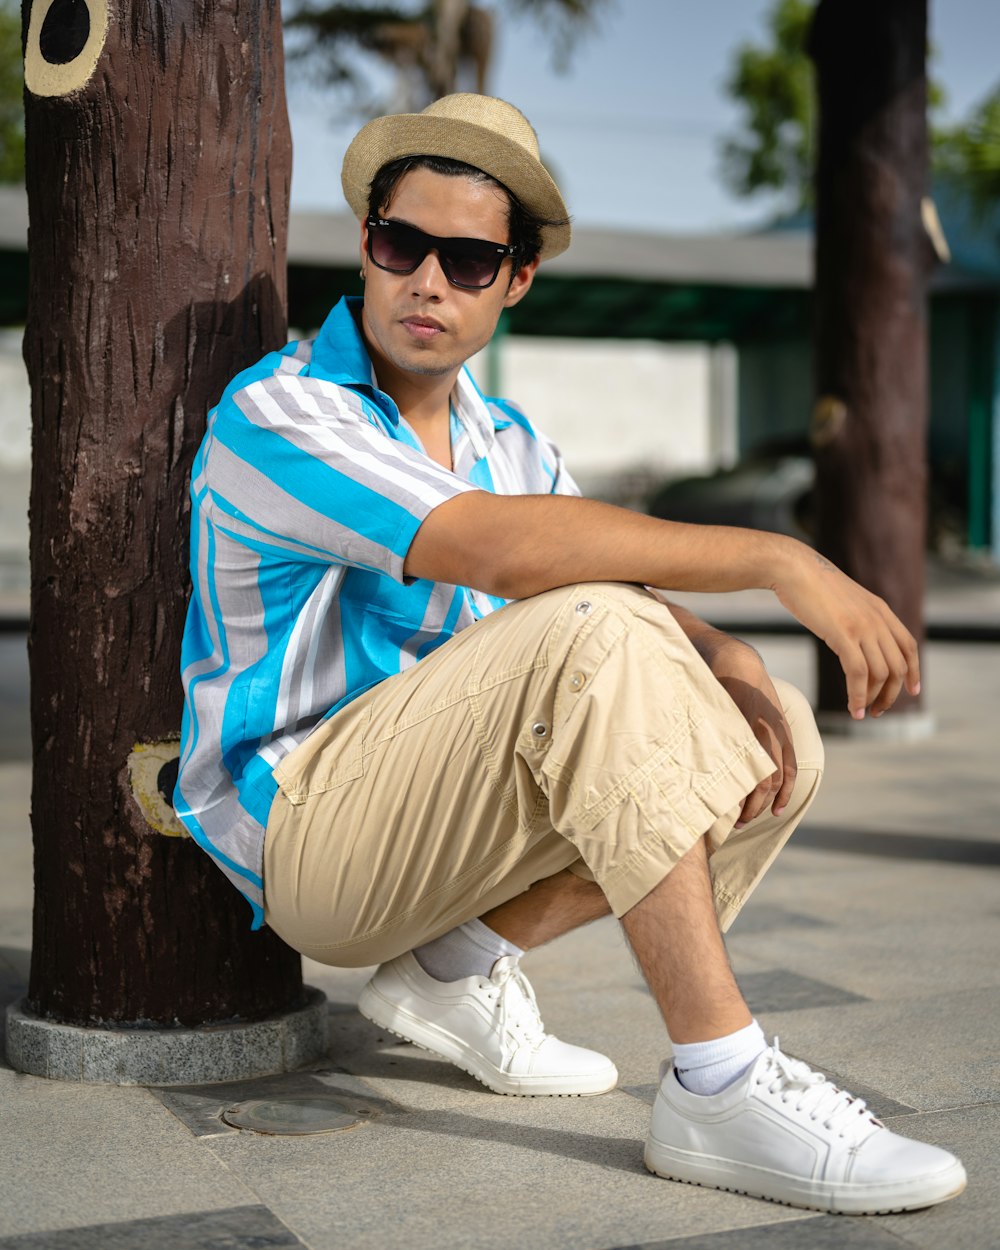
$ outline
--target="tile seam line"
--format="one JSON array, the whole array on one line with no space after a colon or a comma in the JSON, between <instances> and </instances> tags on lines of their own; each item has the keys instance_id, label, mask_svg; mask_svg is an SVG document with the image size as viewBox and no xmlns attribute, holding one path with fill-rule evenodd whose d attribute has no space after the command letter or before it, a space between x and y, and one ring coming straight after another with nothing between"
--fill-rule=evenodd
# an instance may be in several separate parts
<instances>
[{"instance_id":1,"label":"tile seam line","mask_svg":"<svg viewBox=\"0 0 1000 1250\"><path fill-rule=\"evenodd\" d=\"M272 1214L306 1250L315 1250L314 1246L305 1242L293 1228L273 1210L271 1205L260 1192L256 1184L252 1184L244 1177L237 1173L228 1160L211 1148L208 1142L219 1139L224 1135L214 1135L208 1138L202 1137L193 1138L193 1144L199 1149L212 1155L213 1159L228 1173L237 1187L242 1188L254 1195L258 1204ZM171 1115L175 1114L166 1105L160 1104ZM243 1131L237 1129L237 1136ZM228 1141L229 1136L225 1135Z\"/></svg>"},{"instance_id":2,"label":"tile seam line","mask_svg":"<svg viewBox=\"0 0 1000 1250\"><path fill-rule=\"evenodd\" d=\"M914 1108L911 1112L884 1116L886 1120L896 1118L911 1118L914 1113L920 1116L928 1116L952 1113L958 1111L977 1111L1000 1108L1000 1099L991 1099L987 1101L975 1103L965 1103L929 1109Z\"/></svg>"},{"instance_id":3,"label":"tile seam line","mask_svg":"<svg viewBox=\"0 0 1000 1250\"><path fill-rule=\"evenodd\" d=\"M280 1224L287 1229L290 1235L294 1237L299 1244L306 1250L316 1250L314 1243L310 1241L306 1241L288 1222L288 1221L276 1212L269 1203L263 1203L265 1207Z\"/></svg>"}]
</instances>

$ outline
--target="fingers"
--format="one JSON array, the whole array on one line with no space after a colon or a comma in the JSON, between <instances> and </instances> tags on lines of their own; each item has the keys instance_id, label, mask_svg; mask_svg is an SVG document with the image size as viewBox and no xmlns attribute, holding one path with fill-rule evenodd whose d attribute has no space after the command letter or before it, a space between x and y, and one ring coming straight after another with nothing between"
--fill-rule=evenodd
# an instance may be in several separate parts
<instances>
[{"instance_id":1,"label":"fingers","mask_svg":"<svg viewBox=\"0 0 1000 1250\"><path fill-rule=\"evenodd\" d=\"M790 732L785 717L781 716L774 724L762 720L755 728L756 735L777 765L774 772L758 784L745 800L736 823L736 828L742 828L765 811L770 810L776 815L780 815L790 800L797 776L797 765Z\"/></svg>"},{"instance_id":2,"label":"fingers","mask_svg":"<svg viewBox=\"0 0 1000 1250\"><path fill-rule=\"evenodd\" d=\"M886 657L884 653L876 650L869 659L869 706L873 716L878 717L894 704L902 688L907 672L907 665L901 653L896 648L896 654Z\"/></svg>"},{"instance_id":3,"label":"fingers","mask_svg":"<svg viewBox=\"0 0 1000 1250\"><path fill-rule=\"evenodd\" d=\"M787 722L783 722L785 733L783 744L782 767L782 779L772 806L773 814L777 816L781 814L789 802L797 779L797 763L793 744Z\"/></svg>"},{"instance_id":4,"label":"fingers","mask_svg":"<svg viewBox=\"0 0 1000 1250\"><path fill-rule=\"evenodd\" d=\"M770 806L773 796L777 789L781 774L781 769L777 768L774 773L763 781L747 796L735 825L736 829L742 829Z\"/></svg>"},{"instance_id":5,"label":"fingers","mask_svg":"<svg viewBox=\"0 0 1000 1250\"><path fill-rule=\"evenodd\" d=\"M885 609L890 619L890 628L905 665L903 683L908 693L914 696L919 695L921 682L919 648L916 639L886 605Z\"/></svg>"},{"instance_id":6,"label":"fingers","mask_svg":"<svg viewBox=\"0 0 1000 1250\"><path fill-rule=\"evenodd\" d=\"M849 712L854 719L862 719L869 708L873 716L879 717L893 705L904 687L912 695L918 694L920 689L919 653L916 641L882 600L875 599L876 615L856 641L845 645L838 654L847 682Z\"/></svg>"},{"instance_id":7,"label":"fingers","mask_svg":"<svg viewBox=\"0 0 1000 1250\"><path fill-rule=\"evenodd\" d=\"M869 668L862 646L856 643L844 647L838 654L846 680L849 712L852 718L859 720L863 718L870 701L869 694Z\"/></svg>"},{"instance_id":8,"label":"fingers","mask_svg":"<svg viewBox=\"0 0 1000 1250\"><path fill-rule=\"evenodd\" d=\"M849 715L862 720L868 707L878 717L894 704L903 688L913 696L920 692L920 665L916 640L883 600L865 589L823 558L815 555L812 563L802 563L791 581L773 585L780 601L818 637L827 643L839 658L846 678Z\"/></svg>"}]
</instances>

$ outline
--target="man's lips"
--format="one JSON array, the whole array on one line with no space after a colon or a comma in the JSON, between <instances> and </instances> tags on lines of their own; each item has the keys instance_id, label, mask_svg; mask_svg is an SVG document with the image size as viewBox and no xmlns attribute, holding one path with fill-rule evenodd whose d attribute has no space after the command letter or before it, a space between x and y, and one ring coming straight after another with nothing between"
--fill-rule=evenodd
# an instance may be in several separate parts
<instances>
[{"instance_id":1,"label":"man's lips","mask_svg":"<svg viewBox=\"0 0 1000 1250\"><path fill-rule=\"evenodd\" d=\"M420 316L412 316L402 319L401 323L414 338L424 341L429 340L444 332L445 328L441 323L432 318Z\"/></svg>"}]
</instances>

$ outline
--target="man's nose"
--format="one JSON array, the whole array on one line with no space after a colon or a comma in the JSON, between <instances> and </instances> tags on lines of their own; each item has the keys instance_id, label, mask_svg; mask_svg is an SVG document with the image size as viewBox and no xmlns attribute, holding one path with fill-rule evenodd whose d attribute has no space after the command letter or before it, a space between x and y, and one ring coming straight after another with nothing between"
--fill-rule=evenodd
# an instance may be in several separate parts
<instances>
[{"instance_id":1,"label":"man's nose","mask_svg":"<svg viewBox=\"0 0 1000 1250\"><path fill-rule=\"evenodd\" d=\"M449 284L443 270L436 250L431 249L411 275L412 292L416 295L426 298L441 298L447 291Z\"/></svg>"}]
</instances>

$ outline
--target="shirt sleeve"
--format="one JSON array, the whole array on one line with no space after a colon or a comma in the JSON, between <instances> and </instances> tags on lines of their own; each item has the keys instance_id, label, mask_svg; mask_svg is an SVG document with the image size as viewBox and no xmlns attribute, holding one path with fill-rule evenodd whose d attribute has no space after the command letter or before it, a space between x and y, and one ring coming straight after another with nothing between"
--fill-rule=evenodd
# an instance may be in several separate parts
<instances>
[{"instance_id":1,"label":"shirt sleeve","mask_svg":"<svg viewBox=\"0 0 1000 1250\"><path fill-rule=\"evenodd\" d=\"M439 504L475 487L407 445L388 436L367 414L360 396L348 388L315 378L281 374L254 382L223 401L211 420L201 474L193 489L203 491L215 525L258 549L287 554L291 558L347 565L383 573L402 583L405 554L424 519Z\"/></svg>"}]
</instances>

